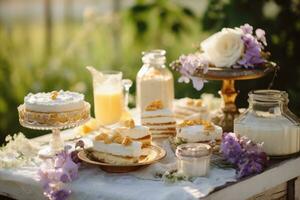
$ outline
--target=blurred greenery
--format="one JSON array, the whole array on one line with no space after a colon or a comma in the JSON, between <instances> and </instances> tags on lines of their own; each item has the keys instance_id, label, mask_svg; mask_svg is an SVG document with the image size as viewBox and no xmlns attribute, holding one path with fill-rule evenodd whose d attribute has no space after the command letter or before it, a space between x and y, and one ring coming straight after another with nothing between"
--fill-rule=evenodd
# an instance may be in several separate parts
<instances>
[{"instance_id":1,"label":"blurred greenery","mask_svg":"<svg viewBox=\"0 0 300 200\"><path fill-rule=\"evenodd\" d=\"M200 41L212 33L219 30L223 27L233 27L246 23L262 28L267 31L268 48L272 53L272 59L278 63L281 68L274 84L274 88L287 90L290 96L290 107L299 117L300 113L300 82L298 78L300 71L300 62L296 55L300 52L299 34L300 30L300 4L298 0L275 1L227 0L193 1L149 0L137 0L128 7L121 7L122 0L108 1L114 5L112 11L101 15L95 7L85 9L80 18L69 17L61 21L53 21L49 24L37 21L23 19L15 20L11 23L7 23L0 18L0 102L0 145L7 134L22 131L29 137L45 134L41 131L34 131L23 128L18 124L17 106L23 102L23 97L30 92L48 91L61 89L78 91L84 93L88 101L92 103L92 89L91 78L84 66L90 65L95 66L99 69L114 69L123 71L125 77L134 80L137 72L141 66L141 52L146 50L159 48L166 49L168 63L176 59L180 54L192 52L198 47ZM249 90L267 87L272 77L271 75L259 80L237 82L237 87L240 91L237 105L247 107L247 94ZM209 92L217 94L221 82L210 81L201 92L196 92L191 85L175 83L176 97L188 96L193 97L199 97L202 92ZM133 96L135 92L135 84L131 90ZM50 20L56 16L49 16ZM174 73L175 79L179 76Z\"/></svg>"}]
</instances>

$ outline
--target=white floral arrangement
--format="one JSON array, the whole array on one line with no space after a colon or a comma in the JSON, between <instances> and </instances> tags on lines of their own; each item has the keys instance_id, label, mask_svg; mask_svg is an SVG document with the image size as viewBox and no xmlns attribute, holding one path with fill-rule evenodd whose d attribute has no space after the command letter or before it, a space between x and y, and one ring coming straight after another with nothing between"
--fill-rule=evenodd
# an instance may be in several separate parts
<instances>
[{"instance_id":1,"label":"white floral arrangement","mask_svg":"<svg viewBox=\"0 0 300 200\"><path fill-rule=\"evenodd\" d=\"M19 134L15 134L12 136L8 135L5 139L7 143L6 145L0 148L0 169L3 168L16 168L21 167L27 165L36 165L39 160L37 157L38 149L37 145L25 137L22 133L17 133Z\"/></svg>"},{"instance_id":2,"label":"white floral arrangement","mask_svg":"<svg viewBox=\"0 0 300 200\"><path fill-rule=\"evenodd\" d=\"M179 72L181 76L178 81L188 83L192 81L195 89L202 90L203 84L207 81L195 74L204 74L208 72L209 67L243 69L255 69L268 64L275 65L275 63L268 61L270 53L264 50L267 44L264 30L258 28L254 31L252 26L245 24L235 28L224 28L200 43L200 52L180 56L179 59L171 63L171 67L175 70Z\"/></svg>"}]
</instances>

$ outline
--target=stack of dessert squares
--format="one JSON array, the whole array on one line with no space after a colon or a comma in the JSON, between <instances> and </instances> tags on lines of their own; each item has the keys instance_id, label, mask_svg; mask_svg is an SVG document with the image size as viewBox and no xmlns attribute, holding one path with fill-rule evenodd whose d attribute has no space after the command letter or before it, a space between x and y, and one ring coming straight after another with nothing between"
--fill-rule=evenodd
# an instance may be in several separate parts
<instances>
[{"instance_id":1,"label":"stack of dessert squares","mask_svg":"<svg viewBox=\"0 0 300 200\"><path fill-rule=\"evenodd\" d=\"M191 119L198 118L207 119L209 118L209 114L207 106L205 105L201 99L194 99L186 97L184 98L179 99L175 101L174 102L174 111L176 118L181 119Z\"/></svg>"},{"instance_id":2,"label":"stack of dessert squares","mask_svg":"<svg viewBox=\"0 0 300 200\"><path fill-rule=\"evenodd\" d=\"M152 136L157 138L160 137L164 137L175 136L176 134L176 121L174 115L170 109L164 107L164 106L161 101L157 100L159 101L154 101L147 106L146 106L145 110L141 113L141 122L143 126L149 127L149 129L152 134Z\"/></svg>"}]
</instances>

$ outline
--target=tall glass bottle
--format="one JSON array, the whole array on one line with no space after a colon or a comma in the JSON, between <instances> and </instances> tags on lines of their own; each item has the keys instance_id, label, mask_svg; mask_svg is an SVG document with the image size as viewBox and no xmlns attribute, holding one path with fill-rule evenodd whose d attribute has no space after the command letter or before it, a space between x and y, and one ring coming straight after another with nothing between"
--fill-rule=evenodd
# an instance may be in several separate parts
<instances>
[{"instance_id":1,"label":"tall glass bottle","mask_svg":"<svg viewBox=\"0 0 300 200\"><path fill-rule=\"evenodd\" d=\"M137 107L139 111L143 111L147 105L153 101L157 100L161 100L163 104L166 108L172 109L172 105L174 97L174 81L173 76L169 69L167 69L165 65L166 59L165 55L167 51L163 50L153 50L142 53L142 57L143 65L139 71L136 78L137 82Z\"/></svg>"}]
</instances>

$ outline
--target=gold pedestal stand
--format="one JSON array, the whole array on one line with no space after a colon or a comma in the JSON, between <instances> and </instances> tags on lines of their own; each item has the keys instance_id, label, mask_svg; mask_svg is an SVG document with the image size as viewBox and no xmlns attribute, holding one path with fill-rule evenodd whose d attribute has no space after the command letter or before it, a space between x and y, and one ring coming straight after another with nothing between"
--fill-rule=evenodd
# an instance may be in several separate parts
<instances>
[{"instance_id":1,"label":"gold pedestal stand","mask_svg":"<svg viewBox=\"0 0 300 200\"><path fill-rule=\"evenodd\" d=\"M239 112L237 107L235 103L235 100L238 94L236 90L234 85L236 80L243 80L256 79L264 76L269 73L274 71L276 68L276 66L271 64L270 65L262 67L258 69L241 69L221 68L217 68L211 67L206 74L195 74L198 76L205 79L210 80L222 80L223 82L221 90L219 93L223 100L223 107L216 114L212 119L214 123L222 127L224 132L228 132L233 131L234 118L238 116Z\"/></svg>"}]
</instances>

